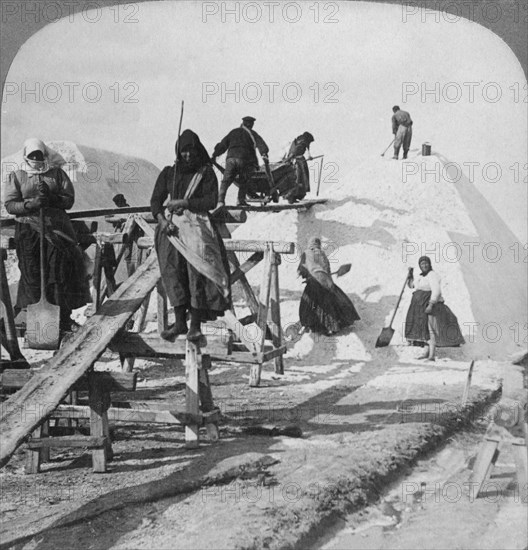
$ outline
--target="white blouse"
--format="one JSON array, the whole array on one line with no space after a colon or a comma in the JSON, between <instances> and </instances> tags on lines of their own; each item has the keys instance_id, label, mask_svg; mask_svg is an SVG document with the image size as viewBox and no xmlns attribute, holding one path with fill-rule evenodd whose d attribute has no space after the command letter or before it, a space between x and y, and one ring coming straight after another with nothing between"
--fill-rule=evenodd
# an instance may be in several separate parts
<instances>
[{"instance_id":1,"label":"white blouse","mask_svg":"<svg viewBox=\"0 0 528 550\"><path fill-rule=\"evenodd\" d=\"M431 291L431 296L430 301L435 302L444 302L441 291L441 279L439 275L434 271L430 271L425 277L421 274L415 279L414 286L414 290Z\"/></svg>"}]
</instances>

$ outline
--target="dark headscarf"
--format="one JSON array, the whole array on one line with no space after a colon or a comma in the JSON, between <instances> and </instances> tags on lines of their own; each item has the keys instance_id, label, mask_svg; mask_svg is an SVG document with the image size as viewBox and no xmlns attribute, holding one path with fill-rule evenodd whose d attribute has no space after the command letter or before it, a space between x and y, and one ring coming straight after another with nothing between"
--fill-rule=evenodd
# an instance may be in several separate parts
<instances>
[{"instance_id":1,"label":"dark headscarf","mask_svg":"<svg viewBox=\"0 0 528 550\"><path fill-rule=\"evenodd\" d=\"M191 130L187 129L183 131L175 145L175 152L176 152L178 168L185 172L190 171L195 171L207 164L211 163L210 158L205 148L201 142L197 134ZM181 152L184 148L191 146L196 150L196 158L191 167L185 162L181 156Z\"/></svg>"},{"instance_id":2,"label":"dark headscarf","mask_svg":"<svg viewBox=\"0 0 528 550\"><path fill-rule=\"evenodd\" d=\"M420 266L420 263L425 262L427 262L429 265L430 271L432 271L432 264L430 258L427 256L421 256L418 261L418 266ZM422 275L426 275L425 274L422 270Z\"/></svg>"}]
</instances>

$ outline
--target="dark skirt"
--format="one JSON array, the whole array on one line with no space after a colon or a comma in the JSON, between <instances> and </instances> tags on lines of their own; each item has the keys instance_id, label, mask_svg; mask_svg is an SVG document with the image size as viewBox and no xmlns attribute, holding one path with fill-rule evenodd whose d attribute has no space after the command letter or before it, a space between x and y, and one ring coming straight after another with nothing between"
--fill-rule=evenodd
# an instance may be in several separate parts
<instances>
[{"instance_id":1,"label":"dark skirt","mask_svg":"<svg viewBox=\"0 0 528 550\"><path fill-rule=\"evenodd\" d=\"M61 306L61 313L67 316L71 310L79 308L91 301L90 290L82 253L79 247L62 238L55 236L52 243L46 238L44 242L45 266L46 297L49 302ZM38 302L41 296L40 281L40 234L29 224L16 222L15 230L16 251L21 274L17 294L17 306L21 309Z\"/></svg>"},{"instance_id":2,"label":"dark skirt","mask_svg":"<svg viewBox=\"0 0 528 550\"><path fill-rule=\"evenodd\" d=\"M200 311L201 321L214 320L230 307L230 299L226 299L212 281L200 273L178 252L158 225L155 234L155 247L157 253L163 287L172 306L177 307L185 306ZM224 266L229 274L229 266L226 253L221 238L217 235L220 244Z\"/></svg>"},{"instance_id":3,"label":"dark skirt","mask_svg":"<svg viewBox=\"0 0 528 550\"><path fill-rule=\"evenodd\" d=\"M342 290L334 284L329 290L313 279L309 279L307 283L300 302L299 311L300 322L302 326L319 333L328 334L335 333L351 325L360 318L352 302Z\"/></svg>"},{"instance_id":4,"label":"dark skirt","mask_svg":"<svg viewBox=\"0 0 528 550\"><path fill-rule=\"evenodd\" d=\"M406 316L405 331L405 338L412 342L428 342L430 339L430 326L434 332L436 346L441 347L457 347L465 343L456 317L446 304L442 302L438 302L434 304L430 322L425 311L430 299L431 291L416 290L413 294L410 306Z\"/></svg>"}]
</instances>

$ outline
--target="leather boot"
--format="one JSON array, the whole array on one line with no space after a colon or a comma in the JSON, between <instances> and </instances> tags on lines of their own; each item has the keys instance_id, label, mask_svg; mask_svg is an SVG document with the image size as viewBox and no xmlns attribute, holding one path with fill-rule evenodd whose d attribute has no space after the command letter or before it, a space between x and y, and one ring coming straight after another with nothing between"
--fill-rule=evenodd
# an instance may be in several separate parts
<instances>
[{"instance_id":1,"label":"leather boot","mask_svg":"<svg viewBox=\"0 0 528 550\"><path fill-rule=\"evenodd\" d=\"M187 334L187 340L194 342L200 341L204 337L201 331L201 319L198 310L191 309L191 315L190 328Z\"/></svg>"},{"instance_id":2,"label":"leather boot","mask_svg":"<svg viewBox=\"0 0 528 550\"><path fill-rule=\"evenodd\" d=\"M237 206L248 206L248 204L246 201L246 193L244 185L240 184L238 191Z\"/></svg>"},{"instance_id":3,"label":"leather boot","mask_svg":"<svg viewBox=\"0 0 528 550\"><path fill-rule=\"evenodd\" d=\"M160 333L161 338L172 342L176 339L178 335L185 334L187 333L186 310L187 310L186 306L178 306L174 307L175 317L175 323L171 325Z\"/></svg>"}]
</instances>

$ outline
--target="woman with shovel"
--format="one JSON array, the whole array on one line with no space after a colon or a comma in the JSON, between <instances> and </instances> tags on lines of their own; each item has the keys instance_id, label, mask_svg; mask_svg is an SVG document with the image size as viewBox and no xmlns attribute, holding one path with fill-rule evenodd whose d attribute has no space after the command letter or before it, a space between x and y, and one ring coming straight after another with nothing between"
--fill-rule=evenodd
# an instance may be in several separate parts
<instances>
[{"instance_id":1,"label":"woman with shovel","mask_svg":"<svg viewBox=\"0 0 528 550\"><path fill-rule=\"evenodd\" d=\"M307 250L302 255L298 269L298 273L306 280L306 286L302 296L299 308L300 323L305 328L317 333L331 335L351 325L360 318L352 302L346 295L333 281L328 258L321 248L321 240L315 237L310 239Z\"/></svg>"},{"instance_id":2,"label":"woman with shovel","mask_svg":"<svg viewBox=\"0 0 528 550\"><path fill-rule=\"evenodd\" d=\"M66 210L72 207L75 199L73 186L67 174L58 166L60 157L38 139L28 139L24 145L19 169L9 174L5 190L5 207L8 213L16 216L15 233L16 251L21 275L18 287L17 303L14 310L18 313L29 305L48 301L56 306L60 306L60 330L69 332L72 328L71 312L91 301L89 285L81 250L77 245L76 236ZM45 292L41 297L41 250L44 251L42 264L44 272ZM44 228L44 244L40 246L42 224Z\"/></svg>"},{"instance_id":3,"label":"woman with shovel","mask_svg":"<svg viewBox=\"0 0 528 550\"><path fill-rule=\"evenodd\" d=\"M409 267L408 287L414 290L410 306L407 314L405 326L405 337L413 345L425 344L428 348L425 354L420 358L435 361L436 347L457 347L465 342L460 330L457 318L445 304L441 292L441 280L438 274L433 271L430 258L426 256L421 256L418 263L421 272L416 281L413 275L413 269Z\"/></svg>"}]
</instances>

